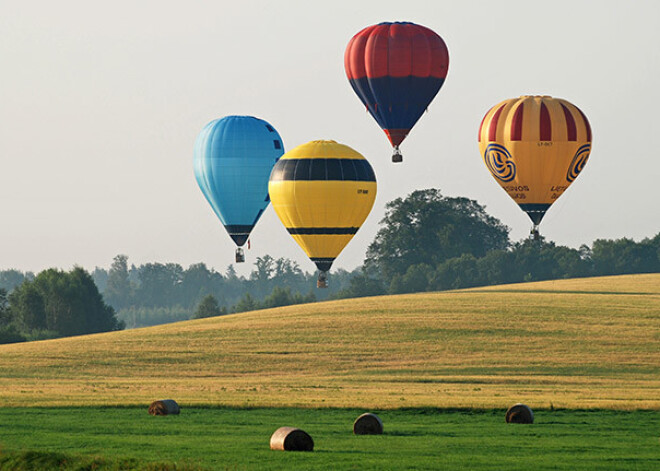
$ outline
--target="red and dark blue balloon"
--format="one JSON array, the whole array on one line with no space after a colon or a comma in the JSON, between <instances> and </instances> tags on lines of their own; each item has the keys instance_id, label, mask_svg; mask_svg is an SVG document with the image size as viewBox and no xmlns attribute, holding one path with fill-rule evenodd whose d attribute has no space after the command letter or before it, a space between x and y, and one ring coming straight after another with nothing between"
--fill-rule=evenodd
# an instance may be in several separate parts
<instances>
[{"instance_id":1,"label":"red and dark blue balloon","mask_svg":"<svg viewBox=\"0 0 660 471\"><path fill-rule=\"evenodd\" d=\"M401 161L399 146L419 119L442 86L447 75L449 60L448 50L442 38L430 29L410 22L384 22L364 29L353 37L346 48L344 61L346 73L352 88L387 135L394 149L393 161Z\"/></svg>"}]
</instances>

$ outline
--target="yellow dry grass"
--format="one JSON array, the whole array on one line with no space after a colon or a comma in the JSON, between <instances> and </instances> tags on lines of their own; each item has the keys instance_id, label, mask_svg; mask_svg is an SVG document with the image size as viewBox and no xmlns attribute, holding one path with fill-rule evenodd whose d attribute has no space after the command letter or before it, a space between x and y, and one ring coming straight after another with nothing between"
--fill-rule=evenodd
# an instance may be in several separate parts
<instances>
[{"instance_id":1,"label":"yellow dry grass","mask_svg":"<svg viewBox=\"0 0 660 471\"><path fill-rule=\"evenodd\" d=\"M0 346L0 406L29 406L149 404L154 399L173 398L183 406L198 404L245 406L354 407L371 409L422 406L503 408L520 401L538 407L660 409L660 274L555 281L492 287L460 291L345 300L265 310L128 331L21 344Z\"/></svg>"}]
</instances>

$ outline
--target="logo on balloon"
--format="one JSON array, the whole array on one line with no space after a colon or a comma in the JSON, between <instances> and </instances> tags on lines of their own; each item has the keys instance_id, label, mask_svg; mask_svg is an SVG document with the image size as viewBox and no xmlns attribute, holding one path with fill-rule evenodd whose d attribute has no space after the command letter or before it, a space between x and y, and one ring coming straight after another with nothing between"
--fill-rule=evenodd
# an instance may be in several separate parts
<instances>
[{"instance_id":1,"label":"logo on balloon","mask_svg":"<svg viewBox=\"0 0 660 471\"><path fill-rule=\"evenodd\" d=\"M585 144L578 149L569 166L566 176L567 182L573 182L577 177L582 170L587 161L589 157L590 151L590 144Z\"/></svg>"},{"instance_id":2,"label":"logo on balloon","mask_svg":"<svg viewBox=\"0 0 660 471\"><path fill-rule=\"evenodd\" d=\"M516 167L508 150L502 145L491 143L487 147L484 153L484 159L487 166L490 171L495 177L504 182L510 182L516 177Z\"/></svg>"}]
</instances>

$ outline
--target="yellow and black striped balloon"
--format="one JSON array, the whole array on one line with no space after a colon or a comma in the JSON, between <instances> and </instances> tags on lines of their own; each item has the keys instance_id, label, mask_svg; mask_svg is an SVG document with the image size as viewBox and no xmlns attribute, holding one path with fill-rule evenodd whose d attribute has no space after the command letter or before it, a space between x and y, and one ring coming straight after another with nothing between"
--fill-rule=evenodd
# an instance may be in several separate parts
<instances>
[{"instance_id":1,"label":"yellow and black striped balloon","mask_svg":"<svg viewBox=\"0 0 660 471\"><path fill-rule=\"evenodd\" d=\"M548 209L563 193L579 174L589 158L592 138L590 125L586 117L577 107L565 100L544 96L523 96L506 100L494 106L486 113L479 130L479 146L484 162L495 179L509 195L528 215L535 225L539 224Z\"/></svg>"},{"instance_id":2,"label":"yellow and black striped balloon","mask_svg":"<svg viewBox=\"0 0 660 471\"><path fill-rule=\"evenodd\" d=\"M356 233L370 212L375 200L377 185L373 169L363 156L351 148L333 141L317 140L299 146L284 154L273 168L269 183L269 195L275 211L287 230L315 264L321 272L327 272L335 259Z\"/></svg>"}]
</instances>

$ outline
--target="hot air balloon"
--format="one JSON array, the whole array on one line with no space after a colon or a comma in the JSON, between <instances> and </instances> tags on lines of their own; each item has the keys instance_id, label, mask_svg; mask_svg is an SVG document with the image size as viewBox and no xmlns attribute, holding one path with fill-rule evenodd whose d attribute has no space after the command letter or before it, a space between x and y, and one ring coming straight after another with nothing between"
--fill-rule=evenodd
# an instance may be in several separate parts
<instances>
[{"instance_id":1,"label":"hot air balloon","mask_svg":"<svg viewBox=\"0 0 660 471\"><path fill-rule=\"evenodd\" d=\"M237 246L236 253L236 262L244 262L244 253L242 247L248 239L253 228L270 202L268 195L268 180L273 167L284 151L282 140L277 131L266 121L250 116L228 116L221 119L215 120L206 125L197 138L194 150L194 172L198 185L217 216Z\"/></svg>"},{"instance_id":2,"label":"hot air balloon","mask_svg":"<svg viewBox=\"0 0 660 471\"><path fill-rule=\"evenodd\" d=\"M284 154L272 170L268 187L274 210L290 234L316 265L320 272L317 287L327 287L327 273L335 259L356 233L370 212L376 196L377 186L375 175L371 166L363 156L351 148L333 141L318 140L299 146Z\"/></svg>"},{"instance_id":3,"label":"hot air balloon","mask_svg":"<svg viewBox=\"0 0 660 471\"><path fill-rule=\"evenodd\" d=\"M544 96L521 96L520 98L508 99L492 107L486 114L481 124L478 137L481 154L488 169L499 184L530 218L533 222L532 235L538 240L538 226L549 208L577 177L588 160L591 149L592 134L588 119L577 107L565 100Z\"/></svg>"},{"instance_id":4,"label":"hot air balloon","mask_svg":"<svg viewBox=\"0 0 660 471\"><path fill-rule=\"evenodd\" d=\"M346 74L353 89L369 112L384 131L392 144L394 152L392 162L402 162L402 156L398 148L443 85L448 71L449 57L448 51L443 39L430 29L410 22L386 22L364 28L351 39L345 51L344 62Z\"/></svg>"}]
</instances>

